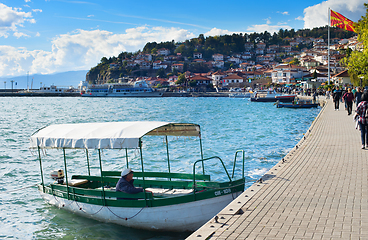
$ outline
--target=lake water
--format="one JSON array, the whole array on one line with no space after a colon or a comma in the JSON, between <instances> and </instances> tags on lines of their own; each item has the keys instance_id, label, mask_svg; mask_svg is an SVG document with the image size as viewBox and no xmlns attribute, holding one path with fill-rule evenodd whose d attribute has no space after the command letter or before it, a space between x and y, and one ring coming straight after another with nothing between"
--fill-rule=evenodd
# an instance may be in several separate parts
<instances>
[{"instance_id":1,"label":"lake water","mask_svg":"<svg viewBox=\"0 0 368 240\"><path fill-rule=\"evenodd\" d=\"M321 109L277 109L273 103L254 103L247 99L221 98L65 98L15 98L0 98L0 218L1 224L0 239L153 239L166 240L186 238L190 233L178 233L142 231L88 219L45 204L41 198L36 188L31 186L40 182L39 163L35 154L29 150L29 138L36 130L49 124L62 123L150 120L161 121L197 123L201 126L204 157L220 156L230 168L236 150L243 149L246 153L246 163L245 174L249 182L245 185L248 187L285 156L303 136ZM104 170L114 170L119 161L116 156L105 153L103 157ZM173 166L174 170L190 170L192 166L178 162ZM62 167L58 165L52 159L45 162L46 170ZM70 164L80 168L78 161L74 157ZM180 160L185 150L173 154ZM154 169L163 168L158 163L149 166ZM49 159L57 156L47 152ZM49 172L45 170L45 179ZM136 164L132 161L132 168Z\"/></svg>"}]
</instances>

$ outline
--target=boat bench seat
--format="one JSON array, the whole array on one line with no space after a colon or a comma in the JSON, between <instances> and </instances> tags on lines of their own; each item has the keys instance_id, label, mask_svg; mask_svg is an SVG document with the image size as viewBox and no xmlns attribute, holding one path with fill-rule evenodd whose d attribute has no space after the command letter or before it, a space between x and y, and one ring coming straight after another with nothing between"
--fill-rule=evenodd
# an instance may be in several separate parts
<instances>
[{"instance_id":1,"label":"boat bench seat","mask_svg":"<svg viewBox=\"0 0 368 240\"><path fill-rule=\"evenodd\" d=\"M176 197L186 195L192 193L193 193L193 189L171 189L153 188L147 188L145 189L152 192L154 197Z\"/></svg>"},{"instance_id":2,"label":"boat bench seat","mask_svg":"<svg viewBox=\"0 0 368 240\"><path fill-rule=\"evenodd\" d=\"M72 180L68 180L68 185L71 186L78 186L89 182L88 181L87 179L70 179Z\"/></svg>"},{"instance_id":3,"label":"boat bench seat","mask_svg":"<svg viewBox=\"0 0 368 240\"><path fill-rule=\"evenodd\" d=\"M188 179L193 180L193 174L181 173L177 173L159 172L144 172L145 179L146 178L163 178L182 179ZM122 172L118 171L102 171L102 175L104 176L113 177L120 177ZM210 175L202 174L196 174L195 176L196 180L199 180L210 181ZM142 172L138 172L134 171L134 178L142 178L143 174Z\"/></svg>"},{"instance_id":4,"label":"boat bench seat","mask_svg":"<svg viewBox=\"0 0 368 240\"><path fill-rule=\"evenodd\" d=\"M146 188L152 188L175 189L193 189L193 180L183 181L175 180L171 181L165 180L157 180L145 179L144 183ZM72 175L72 179L81 179L86 180L91 182L89 188L96 188L101 187L101 177L97 176L76 175ZM115 187L120 177L103 177L104 185L105 186ZM199 188L218 187L217 183L206 181L196 181L197 187ZM143 179L135 179L134 184L137 187L143 187Z\"/></svg>"}]
</instances>

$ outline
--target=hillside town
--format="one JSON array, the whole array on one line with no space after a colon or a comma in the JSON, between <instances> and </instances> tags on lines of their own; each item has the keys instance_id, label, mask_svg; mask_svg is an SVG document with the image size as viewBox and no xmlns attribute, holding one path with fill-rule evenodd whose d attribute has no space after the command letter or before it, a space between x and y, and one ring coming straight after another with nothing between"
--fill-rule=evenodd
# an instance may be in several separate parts
<instances>
[{"instance_id":1,"label":"hillside town","mask_svg":"<svg viewBox=\"0 0 368 240\"><path fill-rule=\"evenodd\" d=\"M330 59L330 84L342 86L351 86L351 81L346 68L341 64L341 60L345 57L348 50L358 50L363 47L357 40L356 36L346 39L332 38L329 51L327 40L322 38L304 37L297 36L292 38L285 38L286 45L268 45L262 42L255 43L245 42L244 47L245 51L228 55L214 53L209 61L204 58L201 52L195 51L192 57L185 57L166 48L161 48L153 53L146 53L140 52L111 63L109 63L107 72L114 72L123 67L133 69L137 72L153 72L156 76L119 77L115 78L110 76L93 80L89 72L86 77L87 82L95 84L114 83L144 80L155 88L167 88L175 91L181 89L196 91L225 91L237 88L262 88L270 86L299 86L305 89L317 89L324 85L328 82L328 59ZM204 67L210 71L198 73L186 69L189 64L196 64ZM165 72L164 76L159 76L158 72ZM300 46L309 46L301 49ZM183 80L179 81L181 75ZM327 57L330 52L330 58Z\"/></svg>"}]
</instances>

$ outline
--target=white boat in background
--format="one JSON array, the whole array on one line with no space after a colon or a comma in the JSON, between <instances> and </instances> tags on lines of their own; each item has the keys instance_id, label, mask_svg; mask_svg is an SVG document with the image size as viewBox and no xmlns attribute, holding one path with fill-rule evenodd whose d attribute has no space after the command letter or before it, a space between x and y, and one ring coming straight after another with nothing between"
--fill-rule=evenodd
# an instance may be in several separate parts
<instances>
[{"instance_id":1,"label":"white boat in background","mask_svg":"<svg viewBox=\"0 0 368 240\"><path fill-rule=\"evenodd\" d=\"M231 98L252 98L250 97L254 94L250 92L239 92L237 93L230 93L229 96Z\"/></svg>"},{"instance_id":2,"label":"white boat in background","mask_svg":"<svg viewBox=\"0 0 368 240\"><path fill-rule=\"evenodd\" d=\"M289 95L278 94L273 90L259 90L254 93L254 96L253 96L249 99L254 102L278 102L276 101L283 102L291 102L295 99L296 95L293 94Z\"/></svg>"},{"instance_id":3,"label":"white boat in background","mask_svg":"<svg viewBox=\"0 0 368 240\"><path fill-rule=\"evenodd\" d=\"M232 166L232 172L228 172L223 160L217 156L203 159L203 153L200 126L196 124L186 123L181 123L138 121L140 122L115 122L93 123L63 124L51 125L40 129L31 136L31 149L37 149L40 164L41 182L38 186L41 196L47 203L80 215L86 217L134 228L164 231L195 231L220 211L244 191L245 178L244 173L244 151L240 150L236 151L234 161L231 165L227 162L226 166ZM102 157L109 151L114 149L126 155L121 157L125 160L125 167L129 169L129 162L128 149L133 149L141 169L134 169L135 186L142 187L144 192L133 194L115 191L115 187L121 175L121 171L103 171ZM188 146L188 159L170 161L168 141L168 136L174 136L176 144L182 148ZM50 156L57 166L63 166L65 168L50 172L55 183L45 183L44 172L41 156L46 159ZM91 176L88 150L96 150L98 154L98 160L94 165L99 165L99 174ZM167 167L159 172L149 171L149 167L152 163L147 164L142 156L149 156L147 161L158 162L163 160L162 165ZM190 173L175 172L171 170L175 162L179 164L191 164ZM69 162L68 151L75 158L75 153L78 149L86 154L87 158L79 160L73 159L73 168ZM58 162L54 155L41 155L47 149L56 149L63 150ZM160 154L147 155L142 153L143 149L156 149L158 146L163 148ZM194 143L199 144L199 151L193 151L193 141L197 139ZM242 154L242 163L236 163L238 153ZM122 168L123 162L119 160L119 165L113 169ZM217 165L221 172L211 170ZM68 172L74 172L73 176L68 176ZM162 145L162 136L166 143ZM184 143L179 142L181 136ZM83 165L87 169L80 169ZM217 175L210 175L211 171ZM85 174L79 176L80 171ZM220 179L215 182L214 177ZM209 171L205 166L210 166ZM193 157L198 157L196 161Z\"/></svg>"},{"instance_id":4,"label":"white boat in background","mask_svg":"<svg viewBox=\"0 0 368 240\"><path fill-rule=\"evenodd\" d=\"M81 96L84 97L162 97L164 92L154 90L148 85L146 81L141 80L133 83L113 84L88 85L86 89L81 91Z\"/></svg>"}]
</instances>

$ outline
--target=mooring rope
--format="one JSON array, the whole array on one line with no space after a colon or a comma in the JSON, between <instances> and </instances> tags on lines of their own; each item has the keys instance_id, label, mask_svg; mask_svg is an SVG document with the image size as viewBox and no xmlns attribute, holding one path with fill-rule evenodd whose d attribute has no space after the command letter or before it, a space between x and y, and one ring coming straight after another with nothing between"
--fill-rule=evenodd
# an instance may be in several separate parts
<instances>
[{"instance_id":1,"label":"mooring rope","mask_svg":"<svg viewBox=\"0 0 368 240\"><path fill-rule=\"evenodd\" d=\"M66 207L69 206L74 203L74 200L70 202L70 203L66 205L58 200L54 194L53 195L53 196L56 202L60 203L61 205L62 203L62 207Z\"/></svg>"},{"instance_id":2,"label":"mooring rope","mask_svg":"<svg viewBox=\"0 0 368 240\"><path fill-rule=\"evenodd\" d=\"M116 214L107 206L106 205L107 208L112 214L121 219L127 220L131 219L135 217L145 208L146 208L146 206L141 209L136 214L131 217L125 218L121 217Z\"/></svg>"},{"instance_id":3,"label":"mooring rope","mask_svg":"<svg viewBox=\"0 0 368 240\"><path fill-rule=\"evenodd\" d=\"M85 211L83 209L78 203L79 202L75 201L76 204L79 208L79 210L86 214L91 215L91 216L96 214L100 212L104 207L103 205L97 212L93 213L88 213Z\"/></svg>"},{"instance_id":4,"label":"mooring rope","mask_svg":"<svg viewBox=\"0 0 368 240\"><path fill-rule=\"evenodd\" d=\"M0 193L0 194L5 193L9 193L14 192L28 188L30 188L38 185L39 184L35 184L33 185L32 185L24 187L17 189L7 191L1 192Z\"/></svg>"}]
</instances>

